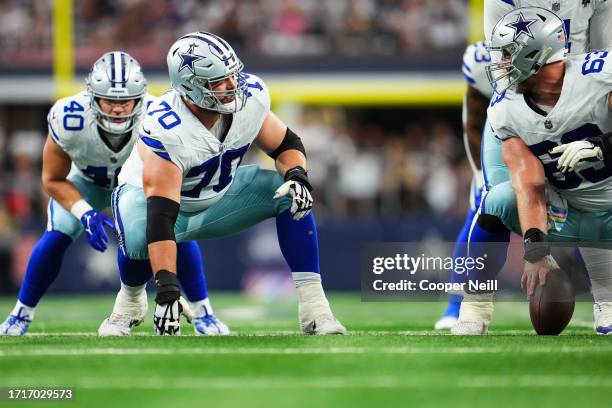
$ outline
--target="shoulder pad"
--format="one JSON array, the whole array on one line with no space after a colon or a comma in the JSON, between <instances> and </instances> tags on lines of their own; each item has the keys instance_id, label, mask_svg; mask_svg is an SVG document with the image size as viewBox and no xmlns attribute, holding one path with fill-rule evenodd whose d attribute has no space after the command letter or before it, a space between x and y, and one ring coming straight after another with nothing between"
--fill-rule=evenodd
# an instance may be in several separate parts
<instances>
[{"instance_id":1,"label":"shoulder pad","mask_svg":"<svg viewBox=\"0 0 612 408\"><path fill-rule=\"evenodd\" d=\"M243 73L244 76L247 82L248 90L247 88L247 93L249 100L247 103L251 103L252 101L256 101L263 106L266 111L269 111L270 107L270 96L268 88L262 79L257 76L253 74Z\"/></svg>"},{"instance_id":2,"label":"shoulder pad","mask_svg":"<svg viewBox=\"0 0 612 408\"><path fill-rule=\"evenodd\" d=\"M87 126L86 119L90 113L90 99L86 92L82 92L78 94L58 100L52 107L49 112L47 118L49 133L54 141L64 148L71 141L75 135L81 134Z\"/></svg>"},{"instance_id":3,"label":"shoulder pad","mask_svg":"<svg viewBox=\"0 0 612 408\"><path fill-rule=\"evenodd\" d=\"M486 65L491 62L491 59L489 53L486 48L485 43L481 41L470 45L466 49L463 56L463 64L462 68L463 74L468 84L478 90L482 94L487 97L491 97L492 93L492 88L487 78L485 70Z\"/></svg>"}]
</instances>

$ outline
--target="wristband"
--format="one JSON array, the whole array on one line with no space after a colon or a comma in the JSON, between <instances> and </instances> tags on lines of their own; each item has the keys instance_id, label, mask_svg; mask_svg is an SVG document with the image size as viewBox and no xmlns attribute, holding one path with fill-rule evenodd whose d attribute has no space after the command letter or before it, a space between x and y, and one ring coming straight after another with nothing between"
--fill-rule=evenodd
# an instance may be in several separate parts
<instances>
[{"instance_id":1,"label":"wristband","mask_svg":"<svg viewBox=\"0 0 612 408\"><path fill-rule=\"evenodd\" d=\"M70 213L80 220L84 214L93 209L90 204L87 203L84 199L80 199L72 205L71 210L70 208Z\"/></svg>"},{"instance_id":2,"label":"wristband","mask_svg":"<svg viewBox=\"0 0 612 408\"><path fill-rule=\"evenodd\" d=\"M180 297L180 290L178 278L176 273L173 273L167 270L161 269L155 275L155 280L157 291L155 300L157 304L163 304L172 302L178 300Z\"/></svg>"},{"instance_id":3,"label":"wristband","mask_svg":"<svg viewBox=\"0 0 612 408\"><path fill-rule=\"evenodd\" d=\"M536 228L530 228L524 235L524 251L525 249L524 259L530 263L534 263L551 254L547 236L544 232Z\"/></svg>"},{"instance_id":4,"label":"wristband","mask_svg":"<svg viewBox=\"0 0 612 408\"><path fill-rule=\"evenodd\" d=\"M309 182L306 170L300 166L297 166L290 169L285 173L284 180L287 181L292 180L300 183L304 185L311 193L313 189Z\"/></svg>"}]
</instances>

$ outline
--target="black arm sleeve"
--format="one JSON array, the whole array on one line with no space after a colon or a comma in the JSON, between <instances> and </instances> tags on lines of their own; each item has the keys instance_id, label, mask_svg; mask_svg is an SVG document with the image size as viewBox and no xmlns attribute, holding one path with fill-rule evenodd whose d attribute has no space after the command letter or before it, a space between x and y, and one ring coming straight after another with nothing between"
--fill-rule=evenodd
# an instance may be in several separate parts
<instances>
[{"instance_id":1,"label":"black arm sleeve","mask_svg":"<svg viewBox=\"0 0 612 408\"><path fill-rule=\"evenodd\" d=\"M180 204L168 198L157 196L147 198L147 229L146 233L147 239L147 244L160 241L170 240L175 241L174 227L179 211Z\"/></svg>"},{"instance_id":2,"label":"black arm sleeve","mask_svg":"<svg viewBox=\"0 0 612 408\"><path fill-rule=\"evenodd\" d=\"M272 152L268 153L269 156L275 160L276 160L279 155L285 151L290 150L297 150L301 152L306 156L306 152L300 137L295 134L291 129L287 128L287 130L284 138L280 145Z\"/></svg>"},{"instance_id":3,"label":"black arm sleeve","mask_svg":"<svg viewBox=\"0 0 612 408\"><path fill-rule=\"evenodd\" d=\"M608 158L612 152L612 132L610 132L597 136L588 138L586 139L595 145L598 146L603 150L604 158Z\"/></svg>"}]
</instances>

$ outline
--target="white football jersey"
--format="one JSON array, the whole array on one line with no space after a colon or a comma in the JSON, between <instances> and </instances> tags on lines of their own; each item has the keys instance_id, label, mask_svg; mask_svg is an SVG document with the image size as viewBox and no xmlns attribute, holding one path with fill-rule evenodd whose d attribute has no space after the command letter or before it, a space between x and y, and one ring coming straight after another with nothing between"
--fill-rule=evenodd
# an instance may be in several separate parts
<instances>
[{"instance_id":1,"label":"white football jersey","mask_svg":"<svg viewBox=\"0 0 612 408\"><path fill-rule=\"evenodd\" d=\"M84 91L75 95L58 100L49 111L47 119L50 137L66 152L72 162L72 169L78 171L83 178L101 187L109 189L114 188L121 167L128 157L137 138L138 133L136 125L129 136L118 151L114 151L100 135L95 112L91 107L89 95ZM146 110L146 106L155 98L147 93L141 105L144 112Z\"/></svg>"},{"instance_id":2,"label":"white football jersey","mask_svg":"<svg viewBox=\"0 0 612 408\"><path fill-rule=\"evenodd\" d=\"M270 110L270 98L268 90L262 80L253 75L247 75L249 96L243 109L233 115L233 120L224 140L222 142L195 117L175 91L171 90L154 101L140 127L140 140L159 156L174 163L181 171L183 176L180 207L182 211L193 212L205 209L218 201L228 190L233 180L233 176L249 146L257 136L266 117ZM119 176L119 182L142 187L142 159L135 148L124 166Z\"/></svg>"},{"instance_id":3,"label":"white football jersey","mask_svg":"<svg viewBox=\"0 0 612 408\"><path fill-rule=\"evenodd\" d=\"M469 85L473 87L489 99L493 93L492 87L487 78L485 67L491 62L491 58L483 40L469 45L466 49L463 56L463 63L462 70L465 78Z\"/></svg>"},{"instance_id":4,"label":"white football jersey","mask_svg":"<svg viewBox=\"0 0 612 408\"><path fill-rule=\"evenodd\" d=\"M549 113L544 112L527 99L524 94L519 94L510 89L492 99L488 112L488 118L496 136L502 140L514 137L520 137L543 164L547 180L560 191L573 207L586 211L612 210L612 160L608 159L604 162L585 162L578 165L575 171L562 174L556 167L559 155L550 155L549 150L561 144L573 142L612 131L612 113L609 109L608 98L612 90L612 57L608 51L597 51L591 53L568 57L562 90L559 100Z\"/></svg>"},{"instance_id":5,"label":"white football jersey","mask_svg":"<svg viewBox=\"0 0 612 408\"><path fill-rule=\"evenodd\" d=\"M490 41L493 29L499 20L506 14L516 8L525 7L540 7L550 10L556 14L564 21L566 30L569 35L568 47L571 54L580 54L592 49L594 50L612 47L612 5L612 1L600 0L485 0L484 7L484 22L485 38Z\"/></svg>"}]
</instances>

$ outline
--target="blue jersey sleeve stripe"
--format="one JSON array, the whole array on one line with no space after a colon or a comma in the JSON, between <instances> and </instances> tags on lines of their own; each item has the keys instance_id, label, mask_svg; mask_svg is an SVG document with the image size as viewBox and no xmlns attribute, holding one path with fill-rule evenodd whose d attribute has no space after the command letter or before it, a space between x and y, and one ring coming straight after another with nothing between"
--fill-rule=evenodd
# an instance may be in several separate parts
<instances>
[{"instance_id":1,"label":"blue jersey sleeve stripe","mask_svg":"<svg viewBox=\"0 0 612 408\"><path fill-rule=\"evenodd\" d=\"M468 64L463 63L463 68L469 72L472 72L471 68L467 65Z\"/></svg>"},{"instance_id":2,"label":"blue jersey sleeve stripe","mask_svg":"<svg viewBox=\"0 0 612 408\"><path fill-rule=\"evenodd\" d=\"M463 74L467 82L471 84L475 84L477 82L474 79L469 76L464 72Z\"/></svg>"},{"instance_id":3,"label":"blue jersey sleeve stripe","mask_svg":"<svg viewBox=\"0 0 612 408\"><path fill-rule=\"evenodd\" d=\"M165 146L159 141L143 135L141 133L140 138L147 146L148 146L154 149L163 150L165 153L166 149Z\"/></svg>"},{"instance_id":4,"label":"blue jersey sleeve stripe","mask_svg":"<svg viewBox=\"0 0 612 408\"><path fill-rule=\"evenodd\" d=\"M514 1L515 0L500 0L503 2L508 4L512 6L515 6Z\"/></svg>"},{"instance_id":5,"label":"blue jersey sleeve stripe","mask_svg":"<svg viewBox=\"0 0 612 408\"><path fill-rule=\"evenodd\" d=\"M164 152L154 151L154 153L158 155L160 157L169 161L171 161L171 159L168 153Z\"/></svg>"},{"instance_id":6,"label":"blue jersey sleeve stripe","mask_svg":"<svg viewBox=\"0 0 612 408\"><path fill-rule=\"evenodd\" d=\"M54 129L50 121L48 121L48 125L49 131L51 135L53 140L57 143L61 142L60 141L60 139L57 133Z\"/></svg>"}]
</instances>

